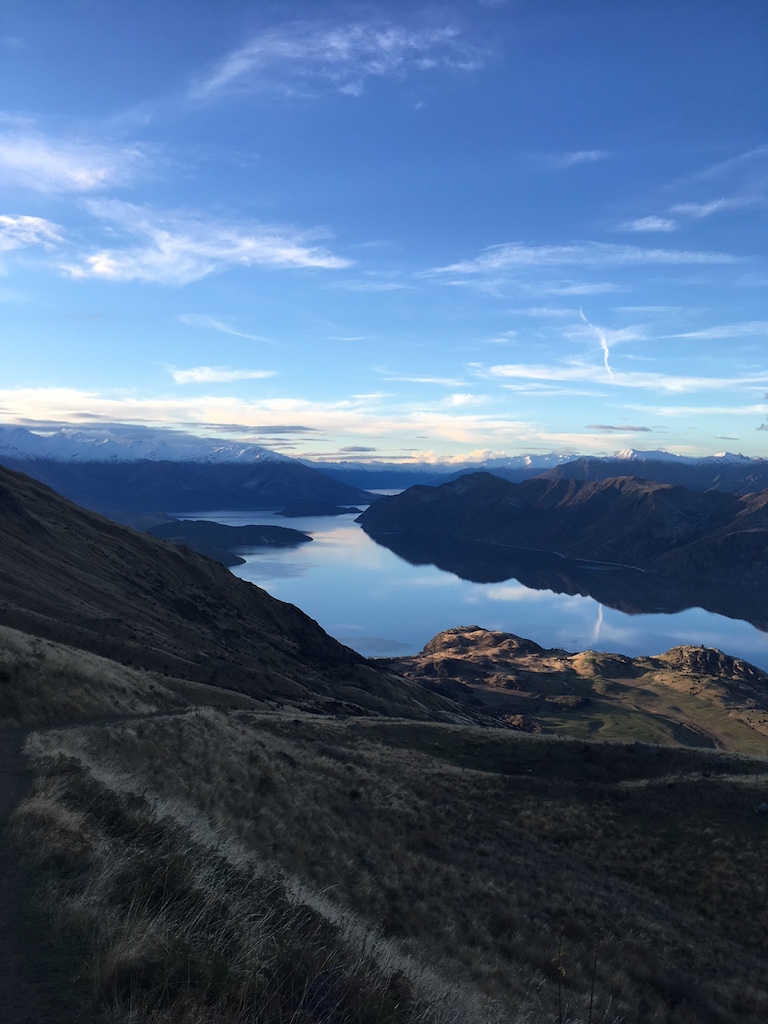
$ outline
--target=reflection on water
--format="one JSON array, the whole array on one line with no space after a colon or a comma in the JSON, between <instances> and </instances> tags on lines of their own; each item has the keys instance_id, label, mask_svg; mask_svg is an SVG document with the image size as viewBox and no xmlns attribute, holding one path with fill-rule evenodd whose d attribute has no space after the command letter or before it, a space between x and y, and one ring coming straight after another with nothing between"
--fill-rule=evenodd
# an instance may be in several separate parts
<instances>
[{"instance_id":1,"label":"reflection on water","mask_svg":"<svg viewBox=\"0 0 768 1024\"><path fill-rule=\"evenodd\" d=\"M498 551L486 552L473 576L495 576L493 582L460 578L456 571L468 572L467 565L450 566L420 551L421 564L411 564L406 558L369 538L350 516L291 519L291 526L313 535L313 542L293 549L265 549L242 553L247 561L231 571L265 589L273 596L297 605L342 642L368 656L392 656L418 652L434 634L453 626L474 624L517 634L545 646L575 651L590 648L633 655L660 653L677 644L705 644L744 658L768 670L768 635L744 620L768 622L764 595L723 594L720 587L694 601L679 583L633 570L616 571L586 563L570 566L556 556L547 556L543 563L518 552L514 575ZM281 522L267 512L225 512L217 513L183 513L190 518L205 518L233 525ZM449 546L460 561L468 554ZM717 607L719 614L690 603Z\"/></svg>"}]
</instances>

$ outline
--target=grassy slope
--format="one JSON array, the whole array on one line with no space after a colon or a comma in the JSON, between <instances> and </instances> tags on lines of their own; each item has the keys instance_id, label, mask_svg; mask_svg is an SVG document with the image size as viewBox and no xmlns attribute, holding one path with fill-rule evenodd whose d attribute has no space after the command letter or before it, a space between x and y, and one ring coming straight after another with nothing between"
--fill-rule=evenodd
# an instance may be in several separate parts
<instances>
[{"instance_id":1,"label":"grassy slope","mask_svg":"<svg viewBox=\"0 0 768 1024\"><path fill-rule=\"evenodd\" d=\"M18 815L22 835L38 852L38 870L55 899L61 932L78 935L83 955L79 970L89 992L114 1008L115 1020L126 1021L130 1000L155 990L180 953L156 958L182 926L186 913L171 893L162 913L131 901L123 887L145 891L182 854L197 850L178 884L194 906L202 899L187 874L208 871L235 892L256 876L279 881L272 923L306 917L310 934L331 928L323 941L345 979L364 973L375 989L400 985L404 1020L424 1011L433 1020L487 1020L477 1006L495 1006L501 1021L558 1021L558 994L570 1019L587 1020L593 958L597 947L595 1020L686 1024L762 1020L768 1012L764 857L767 821L753 811L766 794L766 761L708 751L591 744L455 726L387 720L335 720L301 713L200 711L42 734L30 741L37 769L36 795ZM216 962L222 941L213 925L194 939L194 961ZM199 1000L213 981L204 970L186 998ZM313 945L297 924L279 941ZM138 1015L138 1020L174 1021L173 1001L156 1017ZM322 970L314 953L298 988ZM152 857L140 837L157 832L159 848ZM351 951L363 946L373 958L362 967ZM239 1022L233 1003L220 1019ZM262 1020L312 1020L299 1014ZM241 999L244 980L230 980ZM391 980L398 969L410 980Z\"/></svg>"},{"instance_id":2,"label":"grassy slope","mask_svg":"<svg viewBox=\"0 0 768 1024\"><path fill-rule=\"evenodd\" d=\"M623 1020L627 1024L756 1024L768 1016L765 854L768 820L754 810L767 797L766 760L709 750L590 743L428 721L451 707L445 699L374 669L329 639L296 609L275 602L208 563L52 500L40 485L10 480L18 490L0 489L0 510L9 540L2 552L4 616L49 629L45 641L8 628L0 631L0 713L2 725L48 726L28 737L35 789L15 814L18 860L26 869L32 902L25 941L31 964L77 1003L77 1019L97 1024L388 1024ZM760 681L730 665L730 682L705 672L694 656L627 670L626 659L547 652L544 660L528 645L513 688L492 658L483 693L523 701L535 679L544 710L570 730L588 729L599 705L603 732L645 738L654 720L664 737L708 736L722 745L760 738L746 703ZM545 697L581 697L588 687L593 704L567 709ZM675 723L650 713L667 695L679 710ZM193 677L165 674L168 656ZM66 634L88 652L53 642ZM365 707L413 717L362 714ZM634 686L634 711L621 688ZM239 632L230 661L225 646ZM741 701L746 719L731 713Z\"/></svg>"}]
</instances>

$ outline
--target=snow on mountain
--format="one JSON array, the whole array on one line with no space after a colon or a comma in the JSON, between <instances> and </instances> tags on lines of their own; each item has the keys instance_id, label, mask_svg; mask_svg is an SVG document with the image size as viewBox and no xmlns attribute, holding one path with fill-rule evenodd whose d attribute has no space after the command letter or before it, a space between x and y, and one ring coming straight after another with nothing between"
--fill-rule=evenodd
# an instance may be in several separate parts
<instances>
[{"instance_id":1,"label":"snow on mountain","mask_svg":"<svg viewBox=\"0 0 768 1024\"><path fill-rule=\"evenodd\" d=\"M548 469L574 460L578 456L573 453L548 453L544 454L532 454L488 459L477 467L490 470L496 468L509 468Z\"/></svg>"},{"instance_id":2,"label":"snow on mountain","mask_svg":"<svg viewBox=\"0 0 768 1024\"><path fill-rule=\"evenodd\" d=\"M132 436L127 432L112 429L82 430L63 428L51 434L39 434L21 427L7 428L0 426L0 458L19 460L49 459L58 462L126 462L143 460L156 462L251 463L271 461L292 461L287 457L255 444L224 442L220 439L204 438L168 430L142 431L140 436Z\"/></svg>"},{"instance_id":3,"label":"snow on mountain","mask_svg":"<svg viewBox=\"0 0 768 1024\"><path fill-rule=\"evenodd\" d=\"M686 457L681 456L661 450L649 450L623 449L609 458L636 461L659 461L678 462ZM694 459L690 461L700 461Z\"/></svg>"},{"instance_id":4,"label":"snow on mountain","mask_svg":"<svg viewBox=\"0 0 768 1024\"><path fill-rule=\"evenodd\" d=\"M741 464L747 464L756 460L741 454L722 452L707 458L714 460L718 460L724 463Z\"/></svg>"}]
</instances>

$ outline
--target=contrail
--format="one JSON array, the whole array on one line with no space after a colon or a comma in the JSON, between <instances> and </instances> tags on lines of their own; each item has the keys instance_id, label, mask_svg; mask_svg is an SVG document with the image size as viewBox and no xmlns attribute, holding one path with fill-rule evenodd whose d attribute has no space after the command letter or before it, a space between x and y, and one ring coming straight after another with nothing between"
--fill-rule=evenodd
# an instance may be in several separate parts
<instances>
[{"instance_id":1,"label":"contrail","mask_svg":"<svg viewBox=\"0 0 768 1024\"><path fill-rule=\"evenodd\" d=\"M601 329L591 323L586 317L580 308L580 315L582 319L588 326L594 330L598 337L604 356L604 364L610 380L613 381L613 372L609 362L609 347L605 335Z\"/></svg>"}]
</instances>

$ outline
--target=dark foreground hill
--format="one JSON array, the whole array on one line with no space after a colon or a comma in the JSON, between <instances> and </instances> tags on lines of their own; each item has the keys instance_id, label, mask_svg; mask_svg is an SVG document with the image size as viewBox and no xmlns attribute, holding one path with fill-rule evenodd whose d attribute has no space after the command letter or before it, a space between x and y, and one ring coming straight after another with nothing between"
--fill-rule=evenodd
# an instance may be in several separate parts
<instances>
[{"instance_id":1,"label":"dark foreground hill","mask_svg":"<svg viewBox=\"0 0 768 1024\"><path fill-rule=\"evenodd\" d=\"M744 496L718 492L696 493L681 487L626 477L596 481L534 479L517 484L480 472L434 488L417 486L400 494L381 499L358 518L366 532L385 543L387 536L421 535L514 548L552 552L571 558L630 566L679 578L754 586L768 583L768 491Z\"/></svg>"},{"instance_id":2,"label":"dark foreground hill","mask_svg":"<svg viewBox=\"0 0 768 1024\"><path fill-rule=\"evenodd\" d=\"M401 705L405 714L411 699L406 685L372 668L362 657L329 637L313 620L292 605L280 602L206 557L120 525L78 507L28 477L0 468L0 624L66 644L133 666L241 692L256 697L314 698L318 695L371 707Z\"/></svg>"}]
</instances>

